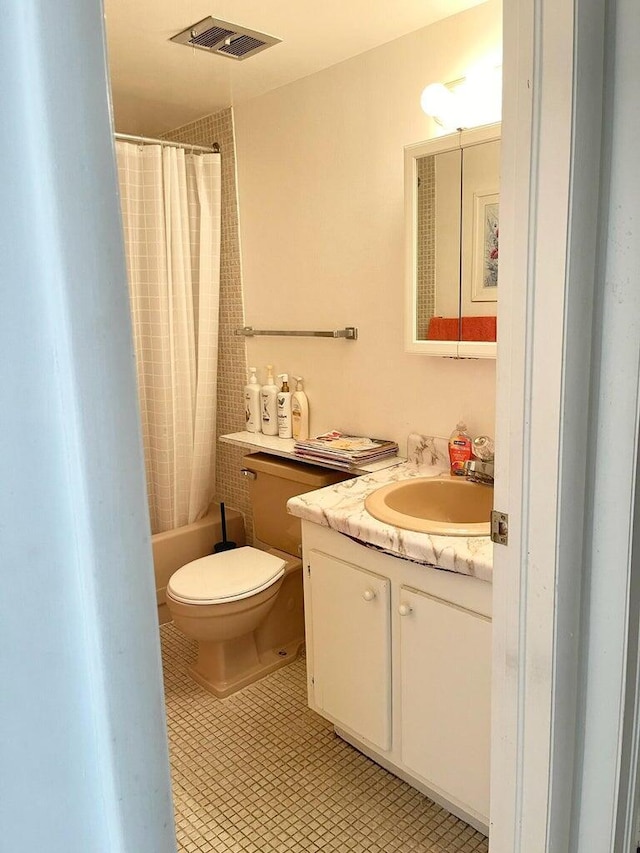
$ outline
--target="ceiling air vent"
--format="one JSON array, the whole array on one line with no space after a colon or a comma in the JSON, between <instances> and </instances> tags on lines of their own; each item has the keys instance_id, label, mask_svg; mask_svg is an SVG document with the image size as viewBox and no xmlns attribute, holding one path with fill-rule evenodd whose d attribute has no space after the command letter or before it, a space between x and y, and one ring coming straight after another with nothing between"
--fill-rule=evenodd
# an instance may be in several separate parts
<instances>
[{"instance_id":1,"label":"ceiling air vent","mask_svg":"<svg viewBox=\"0 0 640 853\"><path fill-rule=\"evenodd\" d=\"M189 27L171 38L171 41L207 51L211 53L228 57L237 60L243 60L281 41L281 39L209 17Z\"/></svg>"}]
</instances>

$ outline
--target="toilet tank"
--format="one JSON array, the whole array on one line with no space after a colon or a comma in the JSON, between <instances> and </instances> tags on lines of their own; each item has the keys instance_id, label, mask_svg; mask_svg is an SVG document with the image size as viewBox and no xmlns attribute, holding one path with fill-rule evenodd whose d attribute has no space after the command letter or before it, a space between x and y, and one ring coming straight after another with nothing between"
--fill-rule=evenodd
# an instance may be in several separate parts
<instances>
[{"instance_id":1,"label":"toilet tank","mask_svg":"<svg viewBox=\"0 0 640 853\"><path fill-rule=\"evenodd\" d=\"M350 474L277 457L262 453L247 454L243 459L245 469L256 474L255 478L249 479L249 491L253 512L254 534L259 541L277 549L296 556L300 554L299 548L301 544L301 520L288 514L286 508L287 501L292 497L352 478Z\"/></svg>"}]
</instances>

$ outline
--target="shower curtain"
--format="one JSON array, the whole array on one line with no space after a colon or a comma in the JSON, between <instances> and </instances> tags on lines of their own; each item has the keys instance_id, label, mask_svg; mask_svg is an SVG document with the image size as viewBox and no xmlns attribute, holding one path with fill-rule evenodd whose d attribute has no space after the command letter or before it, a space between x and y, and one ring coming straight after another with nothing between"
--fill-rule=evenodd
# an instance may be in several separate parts
<instances>
[{"instance_id":1,"label":"shower curtain","mask_svg":"<svg viewBox=\"0 0 640 853\"><path fill-rule=\"evenodd\" d=\"M221 201L220 154L190 154L179 148L116 142L116 147L136 358L148 493L152 532L156 533L189 524L204 515L214 493L220 257Z\"/></svg>"}]
</instances>

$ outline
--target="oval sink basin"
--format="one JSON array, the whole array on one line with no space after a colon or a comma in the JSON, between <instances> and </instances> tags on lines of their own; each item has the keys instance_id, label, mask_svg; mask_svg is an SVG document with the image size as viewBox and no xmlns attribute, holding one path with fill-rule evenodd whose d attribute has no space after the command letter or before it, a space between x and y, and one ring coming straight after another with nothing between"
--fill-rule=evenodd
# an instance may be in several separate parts
<instances>
[{"instance_id":1,"label":"oval sink basin","mask_svg":"<svg viewBox=\"0 0 640 853\"><path fill-rule=\"evenodd\" d=\"M493 487L469 482L463 479L445 478L418 478L393 483L382 487L369 495L365 500L365 508L375 518L390 525L418 532L452 536L490 536L490 515L493 508Z\"/></svg>"}]
</instances>

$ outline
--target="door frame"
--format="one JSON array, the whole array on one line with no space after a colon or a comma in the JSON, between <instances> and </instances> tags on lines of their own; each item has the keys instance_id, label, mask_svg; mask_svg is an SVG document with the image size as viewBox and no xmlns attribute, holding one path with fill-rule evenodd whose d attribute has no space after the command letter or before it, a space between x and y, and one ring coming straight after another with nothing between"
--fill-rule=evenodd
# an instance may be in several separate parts
<instances>
[{"instance_id":1,"label":"door frame","mask_svg":"<svg viewBox=\"0 0 640 853\"><path fill-rule=\"evenodd\" d=\"M639 265L632 239L634 200L640 189L624 170L632 162L633 125L628 116L639 68L631 47L640 27L631 0L605 6L595 0L506 0L504 22L505 73L501 195L501 264L500 341L497 366L497 453L496 507L510 515L509 546L495 547L491 853L538 853L549 850L621 850L615 840L631 839L637 792L629 770L638 751L637 632L630 638L630 615L638 612L637 575L633 561L637 445L640 303L633 291ZM620 449L625 448L624 476L611 476L621 468ZM629 245L621 251L621 227Z\"/></svg>"}]
</instances>

